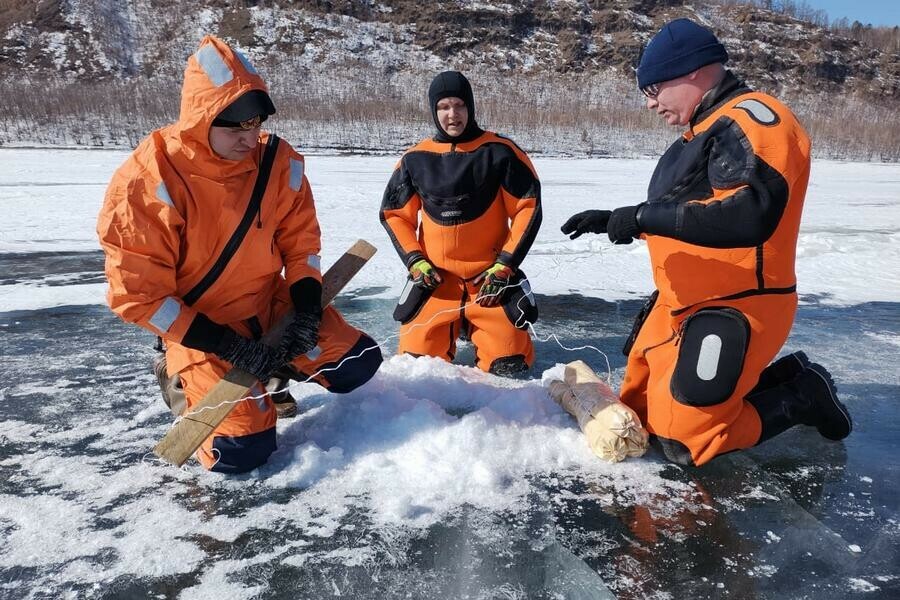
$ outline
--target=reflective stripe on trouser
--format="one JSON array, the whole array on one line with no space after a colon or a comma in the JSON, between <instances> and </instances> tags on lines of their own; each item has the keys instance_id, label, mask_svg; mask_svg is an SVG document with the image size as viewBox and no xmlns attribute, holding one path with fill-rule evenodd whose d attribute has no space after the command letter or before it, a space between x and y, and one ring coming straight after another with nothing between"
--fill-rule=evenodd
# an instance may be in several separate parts
<instances>
[{"instance_id":1,"label":"reflective stripe on trouser","mask_svg":"<svg viewBox=\"0 0 900 600\"><path fill-rule=\"evenodd\" d=\"M477 366L487 372L496 359L512 356L522 356L529 367L534 363L534 347L527 330L517 329L506 314L502 306L484 307L473 303L480 287L443 271L444 281L432 294L418 313L411 321L401 326L398 352L439 357L449 361L454 357L456 350L456 340L459 334L462 321L461 307L466 304L472 304L465 309L465 317L469 324L469 337L476 349Z\"/></svg>"},{"instance_id":2,"label":"reflective stripe on trouser","mask_svg":"<svg viewBox=\"0 0 900 600\"><path fill-rule=\"evenodd\" d=\"M205 468L225 472L242 472L251 470L263 464L275 449L275 430L276 414L270 398L266 396L258 400L246 400L238 403L225 419L197 451L197 457ZM298 357L292 364L299 371L308 375L361 351L374 342L345 321L337 310L330 306L323 313L318 346L310 355ZM179 373L185 392L188 410L208 393L232 366L211 354L205 360L188 366ZM349 359L340 370L315 376L312 380L326 388L337 387L341 393L368 380L377 369L381 361L380 351L373 349L362 354L362 359ZM263 391L259 384L252 389L253 395L262 395Z\"/></svg>"},{"instance_id":3,"label":"reflective stripe on trouser","mask_svg":"<svg viewBox=\"0 0 900 600\"><path fill-rule=\"evenodd\" d=\"M797 303L796 294L785 295L763 295L724 302L709 302L695 307L688 313L673 317L669 303L661 297L645 322L629 355L620 395L622 401L636 411L649 432L657 436L663 446L683 448L690 456L684 458L700 466L719 454L754 446L760 437L761 425L757 411L743 398L756 384L762 371L772 360L786 341L792 325ZM739 311L748 321L750 332L742 369L731 393L724 401L705 406L692 406L678 400L673 393L672 380L679 355L680 330L683 322L698 310L711 307L727 307Z\"/></svg>"}]
</instances>

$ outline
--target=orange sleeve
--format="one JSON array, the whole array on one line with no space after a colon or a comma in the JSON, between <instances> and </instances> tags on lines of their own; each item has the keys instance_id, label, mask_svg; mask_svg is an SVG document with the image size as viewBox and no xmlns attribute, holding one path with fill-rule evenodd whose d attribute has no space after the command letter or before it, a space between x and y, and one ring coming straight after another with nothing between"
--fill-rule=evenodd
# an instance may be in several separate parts
<instances>
[{"instance_id":1,"label":"orange sleeve","mask_svg":"<svg viewBox=\"0 0 900 600\"><path fill-rule=\"evenodd\" d=\"M303 171L303 162L297 158L290 158L291 170L290 188L292 193L292 203L291 208L279 224L275 233L275 242L281 254L285 267L286 282L290 285L304 278L312 278L320 282L322 277L320 264L321 234L310 184Z\"/></svg>"},{"instance_id":2,"label":"orange sleeve","mask_svg":"<svg viewBox=\"0 0 900 600\"><path fill-rule=\"evenodd\" d=\"M135 323L170 341L180 342L198 312L185 305L177 295L176 268L179 258L181 235L185 224L175 207L165 183L139 167L133 158L116 172L108 188L98 220L97 228L100 244L106 255L105 270L108 281L107 301L112 310L125 321Z\"/></svg>"},{"instance_id":3,"label":"orange sleeve","mask_svg":"<svg viewBox=\"0 0 900 600\"><path fill-rule=\"evenodd\" d=\"M513 154L509 160L507 168L504 174L500 190L506 211L510 220L510 230L498 256L497 261L517 269L525 257L536 237L542 221L540 183L533 166L525 153L512 145Z\"/></svg>"},{"instance_id":4,"label":"orange sleeve","mask_svg":"<svg viewBox=\"0 0 900 600\"><path fill-rule=\"evenodd\" d=\"M383 198L380 213L380 219L401 259L407 267L425 257L417 236L419 213L422 205L420 197L413 187L409 176L401 160L394 172L386 188Z\"/></svg>"}]
</instances>

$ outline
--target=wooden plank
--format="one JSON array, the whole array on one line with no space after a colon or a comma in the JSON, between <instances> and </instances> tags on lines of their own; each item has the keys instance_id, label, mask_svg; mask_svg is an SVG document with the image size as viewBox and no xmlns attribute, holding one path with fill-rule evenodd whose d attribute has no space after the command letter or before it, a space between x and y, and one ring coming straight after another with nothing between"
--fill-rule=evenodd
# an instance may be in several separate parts
<instances>
[{"instance_id":1,"label":"wooden plank","mask_svg":"<svg viewBox=\"0 0 900 600\"><path fill-rule=\"evenodd\" d=\"M179 466L186 462L227 416L241 399L253 395L250 390L258 381L253 375L233 367L210 391L201 401L193 405L186 415L173 426L152 450L156 455L170 463ZM357 240L323 276L323 306L327 306L375 253L376 248L364 240ZM263 342L275 347L281 339L284 330L293 318L292 310L274 326L263 338Z\"/></svg>"}]
</instances>

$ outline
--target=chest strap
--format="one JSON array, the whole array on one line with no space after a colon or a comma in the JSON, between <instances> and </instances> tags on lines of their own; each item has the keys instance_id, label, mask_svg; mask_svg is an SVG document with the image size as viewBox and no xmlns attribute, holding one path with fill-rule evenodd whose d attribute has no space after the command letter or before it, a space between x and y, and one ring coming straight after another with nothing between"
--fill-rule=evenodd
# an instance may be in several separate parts
<instances>
[{"instance_id":1,"label":"chest strap","mask_svg":"<svg viewBox=\"0 0 900 600\"><path fill-rule=\"evenodd\" d=\"M215 283L237 251L251 226L254 218L261 210L261 205L266 189L280 138L270 133L260 165L250 201L240 222L224 247L219 257L207 273L182 299L189 307L195 304L204 293Z\"/></svg>"}]
</instances>

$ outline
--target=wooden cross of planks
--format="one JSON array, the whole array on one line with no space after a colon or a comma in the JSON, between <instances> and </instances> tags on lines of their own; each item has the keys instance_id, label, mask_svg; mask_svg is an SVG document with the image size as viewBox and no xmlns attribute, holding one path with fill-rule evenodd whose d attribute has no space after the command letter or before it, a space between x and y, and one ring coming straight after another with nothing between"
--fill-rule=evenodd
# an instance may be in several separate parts
<instances>
[{"instance_id":1,"label":"wooden cross of planks","mask_svg":"<svg viewBox=\"0 0 900 600\"><path fill-rule=\"evenodd\" d=\"M165 461L177 466L184 464L227 416L241 399L252 395L250 389L259 382L254 376L234 366L199 403L194 404L153 449L154 453ZM322 304L327 307L341 290L375 253L376 248L364 240L359 240L338 259L323 276ZM272 347L278 346L284 330L293 318L292 310L274 326L261 340Z\"/></svg>"}]
</instances>

